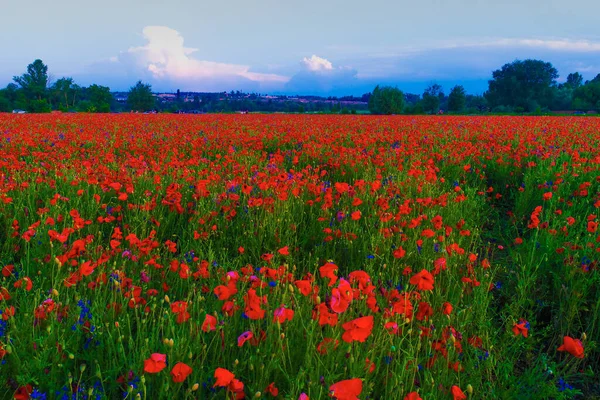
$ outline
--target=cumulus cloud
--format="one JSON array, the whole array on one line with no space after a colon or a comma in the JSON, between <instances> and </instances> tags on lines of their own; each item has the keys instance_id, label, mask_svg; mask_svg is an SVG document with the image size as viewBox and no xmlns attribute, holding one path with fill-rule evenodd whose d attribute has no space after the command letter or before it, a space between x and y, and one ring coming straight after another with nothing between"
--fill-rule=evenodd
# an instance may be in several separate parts
<instances>
[{"instance_id":1,"label":"cumulus cloud","mask_svg":"<svg viewBox=\"0 0 600 400\"><path fill-rule=\"evenodd\" d=\"M149 81L158 90L165 90L180 87L187 90L216 91L236 89L249 90L257 90L282 86L289 81L289 77L273 73L254 72L249 65L234 64L203 60L198 57L198 49L184 46L184 37L177 31L165 26L148 26L143 29L142 33L146 42L143 46L131 47L106 61L94 66L88 69L111 71L110 76L123 76L122 80L134 76L138 79Z\"/></svg>"},{"instance_id":2,"label":"cumulus cloud","mask_svg":"<svg viewBox=\"0 0 600 400\"><path fill-rule=\"evenodd\" d=\"M313 54L310 58L304 57L302 61L303 66L310 71L318 71L333 70L333 65L329 60L319 57Z\"/></svg>"},{"instance_id":3,"label":"cumulus cloud","mask_svg":"<svg viewBox=\"0 0 600 400\"><path fill-rule=\"evenodd\" d=\"M266 82L285 82L289 79L281 75L251 72L249 66L206 61L195 59L192 55L198 51L197 49L185 47L183 38L178 31L164 26L148 26L143 29L143 35L147 42L144 46L131 48L126 52L133 57L139 65L146 68L156 78L169 78L175 80L191 80L221 77L241 77L251 81Z\"/></svg>"},{"instance_id":4,"label":"cumulus cloud","mask_svg":"<svg viewBox=\"0 0 600 400\"><path fill-rule=\"evenodd\" d=\"M299 94L347 94L357 85L357 71L351 67L343 66L334 66L332 62L316 55L309 57L304 57L301 61L302 70L295 74L284 87L284 91Z\"/></svg>"}]
</instances>

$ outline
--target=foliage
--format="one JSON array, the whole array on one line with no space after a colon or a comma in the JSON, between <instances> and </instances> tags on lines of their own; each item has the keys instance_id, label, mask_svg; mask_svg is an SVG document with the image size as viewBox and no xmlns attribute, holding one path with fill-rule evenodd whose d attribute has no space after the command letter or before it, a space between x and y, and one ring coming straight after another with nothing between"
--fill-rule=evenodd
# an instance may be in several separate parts
<instances>
[{"instance_id":1,"label":"foliage","mask_svg":"<svg viewBox=\"0 0 600 400\"><path fill-rule=\"evenodd\" d=\"M127 104L130 110L136 111L140 111L144 112L153 110L155 107L155 100L152 93L151 85L142 83L142 81L138 81L134 86L129 89L127 100Z\"/></svg>"},{"instance_id":2,"label":"foliage","mask_svg":"<svg viewBox=\"0 0 600 400\"><path fill-rule=\"evenodd\" d=\"M46 95L48 80L48 68L41 59L36 59L35 61L27 66L27 72L20 76L13 77L13 79L23 90L27 99L34 100L42 100Z\"/></svg>"},{"instance_id":3,"label":"foliage","mask_svg":"<svg viewBox=\"0 0 600 400\"><path fill-rule=\"evenodd\" d=\"M489 88L485 95L491 107L504 106L523 109L530 112L534 111L539 107L548 107L552 104L554 91L558 74L557 70L553 67L551 63L538 60L527 59L523 61L519 60L506 64L499 70L493 71L493 79L489 81Z\"/></svg>"},{"instance_id":4,"label":"foliage","mask_svg":"<svg viewBox=\"0 0 600 400\"><path fill-rule=\"evenodd\" d=\"M439 84L435 83L428 86L425 90L422 96L422 105L425 112L432 114L437 113L439 110L441 102L444 98L443 88Z\"/></svg>"},{"instance_id":5,"label":"foliage","mask_svg":"<svg viewBox=\"0 0 600 400\"><path fill-rule=\"evenodd\" d=\"M459 85L455 85L452 89L448 97L448 111L455 112L459 112L463 111L466 105L466 92L463 86Z\"/></svg>"},{"instance_id":6,"label":"foliage","mask_svg":"<svg viewBox=\"0 0 600 400\"><path fill-rule=\"evenodd\" d=\"M56 104L56 108L60 109L65 111L75 106L76 99L81 89L77 84L75 84L73 78L66 78L64 77L59 79L54 83L50 89L52 96L53 103Z\"/></svg>"},{"instance_id":7,"label":"foliage","mask_svg":"<svg viewBox=\"0 0 600 400\"><path fill-rule=\"evenodd\" d=\"M385 86L381 88L378 84L374 89L372 94L369 98L368 105L369 103L369 111L374 114L401 114L404 107L404 94L396 87Z\"/></svg>"},{"instance_id":8,"label":"foliage","mask_svg":"<svg viewBox=\"0 0 600 400\"><path fill-rule=\"evenodd\" d=\"M87 88L87 95L90 101L91 107L88 111L103 113L109 113L111 108L111 103L113 103L114 99L108 87L93 84Z\"/></svg>"},{"instance_id":9,"label":"foliage","mask_svg":"<svg viewBox=\"0 0 600 400\"><path fill-rule=\"evenodd\" d=\"M590 81L574 90L573 95L573 108L579 110L596 110L600 111L600 79Z\"/></svg>"}]
</instances>

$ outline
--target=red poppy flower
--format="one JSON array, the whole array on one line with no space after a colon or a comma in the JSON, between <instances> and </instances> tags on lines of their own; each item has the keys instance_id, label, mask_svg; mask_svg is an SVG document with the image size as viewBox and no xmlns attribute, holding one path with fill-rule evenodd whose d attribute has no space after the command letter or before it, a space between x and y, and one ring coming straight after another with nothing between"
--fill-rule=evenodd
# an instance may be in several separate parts
<instances>
[{"instance_id":1,"label":"red poppy flower","mask_svg":"<svg viewBox=\"0 0 600 400\"><path fill-rule=\"evenodd\" d=\"M452 314L453 308L452 304L448 302L444 302L442 306L442 310L443 314L448 315Z\"/></svg>"},{"instance_id":2,"label":"red poppy flower","mask_svg":"<svg viewBox=\"0 0 600 400\"><path fill-rule=\"evenodd\" d=\"M563 340L563 344L558 348L558 351L564 351L568 352L572 355L577 358L584 358L584 349L582 343L578 339L574 339L568 336L564 336Z\"/></svg>"},{"instance_id":3,"label":"red poppy flower","mask_svg":"<svg viewBox=\"0 0 600 400\"><path fill-rule=\"evenodd\" d=\"M276 396L278 395L279 391L274 382L272 382L265 388L265 392L270 394L275 397Z\"/></svg>"},{"instance_id":4,"label":"red poppy flower","mask_svg":"<svg viewBox=\"0 0 600 400\"><path fill-rule=\"evenodd\" d=\"M246 331L239 336L237 341L238 345L238 347L242 347L245 342L253 338L254 336L252 332L250 331Z\"/></svg>"},{"instance_id":5,"label":"red poppy flower","mask_svg":"<svg viewBox=\"0 0 600 400\"><path fill-rule=\"evenodd\" d=\"M358 395L361 395L363 385L362 380L358 378L353 378L355 379L344 380L331 385L329 388L330 396L337 400L359 400Z\"/></svg>"},{"instance_id":6,"label":"red poppy flower","mask_svg":"<svg viewBox=\"0 0 600 400\"><path fill-rule=\"evenodd\" d=\"M332 295L330 305L332 310L337 313L342 313L347 309L353 298L353 292L351 287L347 280L341 279L338 288L334 288L332 291Z\"/></svg>"},{"instance_id":7,"label":"red poppy flower","mask_svg":"<svg viewBox=\"0 0 600 400\"><path fill-rule=\"evenodd\" d=\"M226 369L220 367L215 369L214 377L216 381L213 387L225 387L229 385L233 380L235 376L235 375Z\"/></svg>"},{"instance_id":8,"label":"red poppy flower","mask_svg":"<svg viewBox=\"0 0 600 400\"><path fill-rule=\"evenodd\" d=\"M32 385L28 384L27 385L19 387L17 391L14 394L14 399L17 400L26 400L30 399L30 395L33 391L33 389Z\"/></svg>"},{"instance_id":9,"label":"red poppy flower","mask_svg":"<svg viewBox=\"0 0 600 400\"><path fill-rule=\"evenodd\" d=\"M348 322L342 325L342 327L345 331L341 338L348 343L355 341L364 342L369 335L370 335L373 328L373 316L365 316Z\"/></svg>"},{"instance_id":10,"label":"red poppy flower","mask_svg":"<svg viewBox=\"0 0 600 400\"><path fill-rule=\"evenodd\" d=\"M467 399L467 397L462 390L458 386L454 385L451 388L451 393L453 397L453 400L463 400Z\"/></svg>"},{"instance_id":11,"label":"red poppy flower","mask_svg":"<svg viewBox=\"0 0 600 400\"><path fill-rule=\"evenodd\" d=\"M330 286L330 287L334 285L338 278L334 273L338 271L338 266L333 263L329 262L319 268L320 273L321 277L325 278L329 278L329 282L328 286Z\"/></svg>"},{"instance_id":12,"label":"red poppy flower","mask_svg":"<svg viewBox=\"0 0 600 400\"><path fill-rule=\"evenodd\" d=\"M172 378L173 382L178 383L185 381L185 380L192 372L192 368L187 365L187 364L180 362L178 362L173 368L171 371Z\"/></svg>"},{"instance_id":13,"label":"red poppy flower","mask_svg":"<svg viewBox=\"0 0 600 400\"><path fill-rule=\"evenodd\" d=\"M288 309L284 307L280 307L274 311L274 315L273 322L277 321L281 324L285 322L286 321L291 321L293 318L294 314L294 310Z\"/></svg>"},{"instance_id":14,"label":"red poppy flower","mask_svg":"<svg viewBox=\"0 0 600 400\"><path fill-rule=\"evenodd\" d=\"M207 314L201 328L203 332L207 332L212 331L216 329L217 320L214 316Z\"/></svg>"},{"instance_id":15,"label":"red poppy flower","mask_svg":"<svg viewBox=\"0 0 600 400\"><path fill-rule=\"evenodd\" d=\"M280 255L285 256L289 255L289 247L287 246L284 247L279 249L278 252Z\"/></svg>"},{"instance_id":16,"label":"red poppy flower","mask_svg":"<svg viewBox=\"0 0 600 400\"><path fill-rule=\"evenodd\" d=\"M512 329L513 332L515 336L517 336L521 335L526 338L528 337L528 334L527 321L522 320L518 322L520 323L514 325Z\"/></svg>"},{"instance_id":17,"label":"red poppy flower","mask_svg":"<svg viewBox=\"0 0 600 400\"><path fill-rule=\"evenodd\" d=\"M409 284L416 285L418 290L433 290L434 280L433 276L427 270L423 269L418 273L414 275L410 278Z\"/></svg>"},{"instance_id":18,"label":"red poppy flower","mask_svg":"<svg viewBox=\"0 0 600 400\"><path fill-rule=\"evenodd\" d=\"M417 392L409 392L404 398L404 400L422 400L422 399Z\"/></svg>"},{"instance_id":19,"label":"red poppy flower","mask_svg":"<svg viewBox=\"0 0 600 400\"><path fill-rule=\"evenodd\" d=\"M295 285L300 291L302 295L307 296L311 293L312 289L311 282L307 280L296 280L294 283Z\"/></svg>"},{"instance_id":20,"label":"red poppy flower","mask_svg":"<svg viewBox=\"0 0 600 400\"><path fill-rule=\"evenodd\" d=\"M158 353L153 353L150 358L144 361L144 371L148 373L157 373L163 370L166 366L166 355Z\"/></svg>"},{"instance_id":21,"label":"red poppy flower","mask_svg":"<svg viewBox=\"0 0 600 400\"><path fill-rule=\"evenodd\" d=\"M400 246L394 250L393 253L394 258L402 258L405 256L406 252L402 247L403 246Z\"/></svg>"}]
</instances>

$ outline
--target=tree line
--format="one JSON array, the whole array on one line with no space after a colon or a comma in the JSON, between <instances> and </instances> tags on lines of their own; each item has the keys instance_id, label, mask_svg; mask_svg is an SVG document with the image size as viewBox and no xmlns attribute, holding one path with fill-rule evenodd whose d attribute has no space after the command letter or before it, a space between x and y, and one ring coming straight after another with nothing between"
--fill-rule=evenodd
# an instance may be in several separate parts
<instances>
[{"instance_id":1,"label":"tree line","mask_svg":"<svg viewBox=\"0 0 600 400\"><path fill-rule=\"evenodd\" d=\"M81 86L74 82L73 78L63 77L51 83L48 73L48 66L38 59L27 66L26 72L22 75L13 77L13 83L8 84L6 88L0 90L0 112L9 112L13 110L20 110L41 113L54 110L69 111L107 113L113 111L129 110L140 111L148 111L153 109L155 105L155 100L152 94L151 86L138 81L129 91L126 106L119 104L111 92L109 87L93 84L87 87Z\"/></svg>"},{"instance_id":2,"label":"tree line","mask_svg":"<svg viewBox=\"0 0 600 400\"><path fill-rule=\"evenodd\" d=\"M579 72L570 73L564 83L557 84L558 72L549 62L527 59L508 63L492 73L492 79L488 81L488 90L481 96L468 95L462 85L454 86L447 97L440 85L433 83L426 88L422 96L405 94L396 87L376 87L369 98L369 108L372 113L381 114L391 114L406 113L411 114L447 112L456 113L479 113L483 112L504 113L542 113L552 111L579 111L584 112L591 111L600 112L600 74L591 80L584 82L583 77Z\"/></svg>"},{"instance_id":3,"label":"tree line","mask_svg":"<svg viewBox=\"0 0 600 400\"><path fill-rule=\"evenodd\" d=\"M482 95L467 94L463 86L455 85L447 95L439 84L433 83L427 87L421 95L406 93L395 87L377 86L373 91L358 98L351 97L347 99L368 102L369 112L376 114L432 114L443 112L477 114L489 112L498 113L539 113L553 111L600 111L600 74L590 81L585 81L579 72L570 73L564 83L557 84L558 73L551 63L527 59L508 63L492 73L492 79L488 81L488 90ZM13 82L0 91L0 112L9 112L16 109L31 112L49 112L53 110L86 112L145 111L154 110L172 112L190 111L211 112L258 111L281 112L326 112L341 113L361 111L363 107L348 108L340 106L345 98L302 103L283 100L275 101L262 99L258 96L232 97L224 99L221 93L208 93L201 96L194 95L193 101L184 101L178 90L175 101L168 104L157 102L150 85L139 81L126 93L126 101L117 101L109 87L95 84L86 87L78 85L71 77L62 77L53 82L49 78L47 66L39 59L28 65L25 74L13 77Z\"/></svg>"}]
</instances>

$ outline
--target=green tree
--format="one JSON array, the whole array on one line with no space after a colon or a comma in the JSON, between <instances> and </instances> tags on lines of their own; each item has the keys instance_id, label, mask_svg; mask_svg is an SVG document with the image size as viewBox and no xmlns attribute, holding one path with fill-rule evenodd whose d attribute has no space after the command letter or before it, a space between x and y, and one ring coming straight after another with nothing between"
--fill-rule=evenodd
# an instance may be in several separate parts
<instances>
[{"instance_id":1,"label":"green tree","mask_svg":"<svg viewBox=\"0 0 600 400\"><path fill-rule=\"evenodd\" d=\"M53 105L55 101L58 108L65 110L69 109L70 107L74 107L75 99L80 89L80 87L74 83L73 78L66 78L64 77L59 79L52 85L50 90L52 95L53 101Z\"/></svg>"},{"instance_id":2,"label":"green tree","mask_svg":"<svg viewBox=\"0 0 600 400\"><path fill-rule=\"evenodd\" d=\"M9 100L6 94L6 89L2 89L1 91L0 89L0 112L10 112L12 108L11 102Z\"/></svg>"},{"instance_id":3,"label":"green tree","mask_svg":"<svg viewBox=\"0 0 600 400\"><path fill-rule=\"evenodd\" d=\"M500 106L511 107L516 110L521 109L528 111L534 111L540 107L549 107L552 103L556 87L556 80L558 77L558 72L550 63L538 60L534 60L528 59L523 61L519 60L506 64L500 69L493 72L493 79L489 81L489 90L484 94L491 107L496 107Z\"/></svg>"},{"instance_id":4,"label":"green tree","mask_svg":"<svg viewBox=\"0 0 600 400\"><path fill-rule=\"evenodd\" d=\"M396 87L385 86L381 88L378 84L369 98L368 105L369 111L374 114L400 114L404 107L404 93Z\"/></svg>"},{"instance_id":5,"label":"green tree","mask_svg":"<svg viewBox=\"0 0 600 400\"><path fill-rule=\"evenodd\" d=\"M448 98L448 110L452 112L461 112L465 108L466 102L466 92L463 86L457 85L452 88Z\"/></svg>"},{"instance_id":6,"label":"green tree","mask_svg":"<svg viewBox=\"0 0 600 400\"><path fill-rule=\"evenodd\" d=\"M112 102L114 98L110 92L110 88L94 84L87 88L87 94L89 98L90 104L91 112L106 113L110 112Z\"/></svg>"},{"instance_id":7,"label":"green tree","mask_svg":"<svg viewBox=\"0 0 600 400\"><path fill-rule=\"evenodd\" d=\"M47 71L48 67L40 59L36 59L34 62L28 65L26 73L20 76L13 77L14 82L19 85L26 100L25 108L31 112L48 112L52 110L46 99L47 95L48 75Z\"/></svg>"},{"instance_id":8,"label":"green tree","mask_svg":"<svg viewBox=\"0 0 600 400\"><path fill-rule=\"evenodd\" d=\"M580 110L595 110L600 111L600 78L596 81L594 80L586 82L586 84L576 89L573 93L573 109Z\"/></svg>"},{"instance_id":9,"label":"green tree","mask_svg":"<svg viewBox=\"0 0 600 400\"><path fill-rule=\"evenodd\" d=\"M430 113L437 113L441 102L444 98L443 88L439 84L435 83L427 87L424 92L422 98L422 105L425 112Z\"/></svg>"},{"instance_id":10,"label":"green tree","mask_svg":"<svg viewBox=\"0 0 600 400\"><path fill-rule=\"evenodd\" d=\"M574 90L575 89L579 88L583 83L583 76L578 72L574 72L576 73L570 73L567 77L567 79L565 85L569 87Z\"/></svg>"},{"instance_id":11,"label":"green tree","mask_svg":"<svg viewBox=\"0 0 600 400\"><path fill-rule=\"evenodd\" d=\"M48 67L40 59L36 59L35 61L27 66L27 72L20 76L16 76L12 78L23 90L28 99L33 99L42 100L46 95L48 80L48 72L47 74Z\"/></svg>"},{"instance_id":12,"label":"green tree","mask_svg":"<svg viewBox=\"0 0 600 400\"><path fill-rule=\"evenodd\" d=\"M127 104L130 109L134 111L141 111L143 112L153 110L155 106L155 99L152 93L151 85L142 83L142 81L138 81L133 87L131 87L128 93Z\"/></svg>"}]
</instances>

